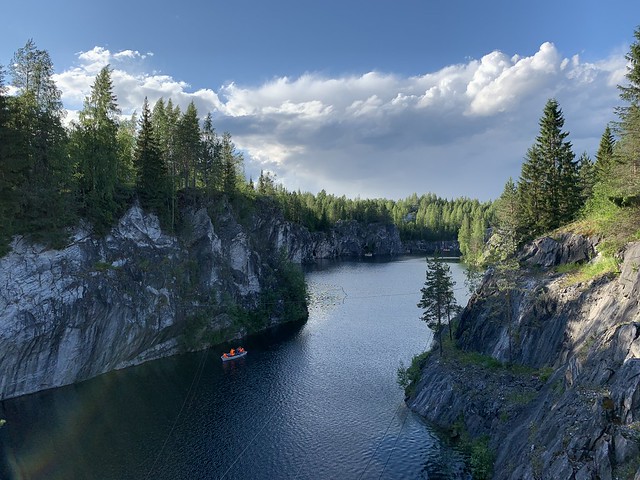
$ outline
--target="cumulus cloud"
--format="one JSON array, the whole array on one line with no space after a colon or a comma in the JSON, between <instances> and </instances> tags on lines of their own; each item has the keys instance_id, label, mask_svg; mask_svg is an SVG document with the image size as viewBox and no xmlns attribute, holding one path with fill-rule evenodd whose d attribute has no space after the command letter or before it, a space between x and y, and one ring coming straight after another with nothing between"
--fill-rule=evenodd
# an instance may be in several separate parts
<instances>
[{"instance_id":1,"label":"cumulus cloud","mask_svg":"<svg viewBox=\"0 0 640 480\"><path fill-rule=\"evenodd\" d=\"M79 109L99 69L108 64L112 66L115 91L124 114L139 110L145 95L153 104L159 97L170 98L183 108L193 100L202 116L212 111L217 131L231 131L236 145L244 151L248 175L255 177L262 168L273 172L288 188L315 191L322 189L340 195L397 198L430 191L445 197L463 195L485 199L497 197L508 176L517 177L524 154L537 135L539 117L548 98L557 98L565 114L566 126L578 154L585 150L593 155L605 126L613 117L613 107L618 104L616 84L624 82L625 64L623 51L595 63L583 62L578 55L564 58L552 43L543 43L535 53L508 55L499 51L436 71L409 77L379 72L328 78L311 72L298 78L280 77L258 86L241 86L231 82L215 90L205 89L189 92L190 85L167 74L151 73L147 63L153 54L129 50L115 52L99 47L78 54L78 65L56 76L68 108Z\"/></svg>"},{"instance_id":2,"label":"cumulus cloud","mask_svg":"<svg viewBox=\"0 0 640 480\"><path fill-rule=\"evenodd\" d=\"M190 85L171 76L154 72L149 73L150 67L145 61L153 56L152 52L141 53L135 50L125 50L114 52L102 47L95 47L89 51L77 53L77 65L61 73L54 75L55 80L62 92L62 99L66 107L72 110L81 108L85 97L90 93L92 85L98 72L108 64L112 70L112 79L116 96L124 115L128 115L140 109L146 96L152 105L160 98L171 98L177 104L185 106L193 100L201 111L212 111L220 105L217 95L212 89L201 89L194 92L188 92Z\"/></svg>"}]
</instances>

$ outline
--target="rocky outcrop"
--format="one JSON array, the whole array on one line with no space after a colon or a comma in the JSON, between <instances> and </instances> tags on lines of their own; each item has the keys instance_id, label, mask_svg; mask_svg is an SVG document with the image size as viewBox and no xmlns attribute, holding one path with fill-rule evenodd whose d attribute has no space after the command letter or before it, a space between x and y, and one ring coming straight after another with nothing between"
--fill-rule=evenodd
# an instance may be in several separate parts
<instances>
[{"instance_id":1,"label":"rocky outcrop","mask_svg":"<svg viewBox=\"0 0 640 480\"><path fill-rule=\"evenodd\" d=\"M530 266L538 266L547 268L563 264L585 262L591 260L595 255L595 240L581 235L566 233L561 235L556 239L549 237L542 237L531 242L524 247L519 258L520 261Z\"/></svg>"},{"instance_id":2,"label":"rocky outcrop","mask_svg":"<svg viewBox=\"0 0 640 480\"><path fill-rule=\"evenodd\" d=\"M277 259L267 251L274 246L263 245L236 222L229 208L224 210L225 228L216 231L205 208L186 213L184 234L178 237L164 234L155 216L146 214L138 207L132 207L106 237L96 239L85 229L78 229L67 248L51 251L15 238L11 253L0 260L0 399L76 382L109 371L194 348L206 347L214 337L220 341L247 333L247 327L234 324L234 319L225 312L231 304L249 309L255 308L262 290L267 286L265 271L277 270ZM276 315L264 323L266 327L283 319Z\"/></svg>"},{"instance_id":3,"label":"rocky outcrop","mask_svg":"<svg viewBox=\"0 0 640 480\"><path fill-rule=\"evenodd\" d=\"M276 245L291 253L292 258L299 263L308 263L320 259L348 257L360 257L366 254L381 255L398 255L405 252L400 238L398 229L393 225L375 223L364 225L354 221L338 221L334 227L328 232L311 232L297 224L283 223L277 233Z\"/></svg>"},{"instance_id":4,"label":"rocky outcrop","mask_svg":"<svg viewBox=\"0 0 640 480\"><path fill-rule=\"evenodd\" d=\"M461 256L459 242L454 240L426 241L428 240L410 240L404 242L404 249L406 253L410 253L417 254L417 253L430 255L437 252L444 257L457 257Z\"/></svg>"},{"instance_id":5,"label":"rocky outcrop","mask_svg":"<svg viewBox=\"0 0 640 480\"><path fill-rule=\"evenodd\" d=\"M496 452L494 479L595 479L640 477L640 243L629 244L623 253L621 271L618 276L605 276L582 283L571 282L550 267L569 262L584 262L594 258L595 251L590 240L570 235L556 240L541 239L528 246L521 258L522 264L531 268L521 272L509 303L496 284L496 273L489 273L462 315L456 339L459 352L442 358L432 355L425 367L415 395L407 401L411 407L436 423L447 426L462 422L472 437L489 435L491 448ZM481 366L470 351L505 362L511 359L517 367ZM511 316L505 311L510 302L512 306Z\"/></svg>"}]
</instances>

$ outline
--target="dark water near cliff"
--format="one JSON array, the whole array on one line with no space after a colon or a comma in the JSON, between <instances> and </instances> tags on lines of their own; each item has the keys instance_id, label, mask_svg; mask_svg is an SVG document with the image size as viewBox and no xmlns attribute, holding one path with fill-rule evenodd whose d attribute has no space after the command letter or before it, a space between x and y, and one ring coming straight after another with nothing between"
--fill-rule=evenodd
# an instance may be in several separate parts
<instances>
[{"instance_id":1,"label":"dark water near cliff","mask_svg":"<svg viewBox=\"0 0 640 480\"><path fill-rule=\"evenodd\" d=\"M459 454L442 444L427 424L403 405L403 393L396 383L396 370L401 360L406 364L430 342L430 335L416 307L426 268L423 257L388 261L330 262L313 268L306 274L312 297L309 321L302 325L288 326L263 337L243 342L249 353L246 357L223 365L219 358L221 349L169 358L105 375L86 382L0 403L0 416L9 422L0 429L0 478L5 479L262 479L364 479L464 478ZM451 263L460 304L466 301L462 266Z\"/></svg>"}]
</instances>

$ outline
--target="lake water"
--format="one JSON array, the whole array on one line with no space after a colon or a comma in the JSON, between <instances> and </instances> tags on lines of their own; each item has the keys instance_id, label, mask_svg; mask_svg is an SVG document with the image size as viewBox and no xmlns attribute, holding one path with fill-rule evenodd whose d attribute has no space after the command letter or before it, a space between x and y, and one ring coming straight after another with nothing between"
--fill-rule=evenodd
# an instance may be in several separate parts
<instances>
[{"instance_id":1,"label":"lake water","mask_svg":"<svg viewBox=\"0 0 640 480\"><path fill-rule=\"evenodd\" d=\"M396 372L401 360L406 365L431 342L431 336L416 307L425 278L425 258L404 257L391 261L374 260L326 262L309 269L306 275L311 296L310 313L307 323L287 326L260 337L243 340L248 356L222 365L219 357L223 348L168 358L104 375L88 381L0 403L0 417L8 421L0 430L0 479L9 479L326 479L433 479L466 478L459 453L443 444L428 425L404 406L402 392L396 381ZM467 301L462 265L451 263L459 304Z\"/></svg>"}]
</instances>

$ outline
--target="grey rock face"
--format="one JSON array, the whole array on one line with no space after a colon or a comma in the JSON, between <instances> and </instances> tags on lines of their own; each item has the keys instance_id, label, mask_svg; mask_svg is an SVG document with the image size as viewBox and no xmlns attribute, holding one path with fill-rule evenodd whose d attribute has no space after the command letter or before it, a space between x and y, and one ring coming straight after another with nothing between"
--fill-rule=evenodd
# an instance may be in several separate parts
<instances>
[{"instance_id":1,"label":"grey rock face","mask_svg":"<svg viewBox=\"0 0 640 480\"><path fill-rule=\"evenodd\" d=\"M0 260L0 400L80 381L106 372L192 349L206 347L214 335L219 342L247 334L243 326L235 326L224 308L230 303L249 309L256 308L262 291L275 287L280 251L294 262L309 262L315 259L364 254L365 248L376 254L394 254L403 252L397 229L393 226L377 225L362 226L354 222L342 222L330 233L311 233L301 226L284 221L281 213L272 203L258 203L255 213L241 224L228 205L217 205L213 218L204 207L186 212L180 237L167 235L161 230L157 217L133 206L104 238L94 238L86 231L78 228L67 248L51 251L15 238L12 252ZM277 315L264 321L264 329L283 321Z\"/></svg>"},{"instance_id":2,"label":"grey rock face","mask_svg":"<svg viewBox=\"0 0 640 480\"><path fill-rule=\"evenodd\" d=\"M530 367L530 372L517 374L505 369L496 371L462 362L432 357L423 371L416 395L408 401L410 407L438 424L449 426L462 419L471 436L490 435L492 447L496 453L494 479L579 478L584 479L633 477L640 459L640 301L640 243L629 244L625 250L620 276L596 279L583 284L568 285L565 277L544 269L557 264L585 261L594 257L590 240L567 236L564 243L547 239L532 243L520 261L537 268L533 271L523 271L517 282L518 290L512 297L512 320L509 326L504 294L497 289L495 275L488 275L462 315L457 340L460 349L479 352L505 362L511 357L514 363Z\"/></svg>"},{"instance_id":3,"label":"grey rock face","mask_svg":"<svg viewBox=\"0 0 640 480\"><path fill-rule=\"evenodd\" d=\"M595 255L595 246L592 240L581 235L573 234L563 234L557 239L553 239L549 237L542 237L531 242L525 246L519 260L531 266L535 265L547 268L563 264L590 261Z\"/></svg>"}]
</instances>

